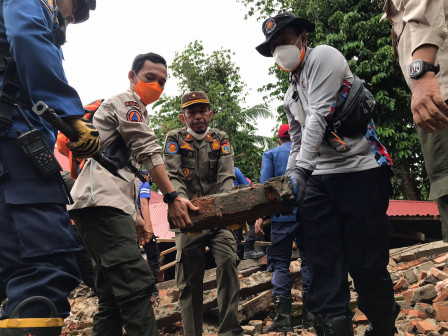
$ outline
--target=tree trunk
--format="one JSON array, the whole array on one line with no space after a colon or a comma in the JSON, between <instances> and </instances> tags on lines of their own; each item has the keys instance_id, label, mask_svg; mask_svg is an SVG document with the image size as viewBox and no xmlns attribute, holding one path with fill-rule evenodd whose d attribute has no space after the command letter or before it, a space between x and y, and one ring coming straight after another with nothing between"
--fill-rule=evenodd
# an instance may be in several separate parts
<instances>
[{"instance_id":1,"label":"tree trunk","mask_svg":"<svg viewBox=\"0 0 448 336\"><path fill-rule=\"evenodd\" d=\"M408 161L395 166L398 178L401 180L401 191L405 200L420 200L420 194L417 188L416 183L411 173Z\"/></svg>"}]
</instances>

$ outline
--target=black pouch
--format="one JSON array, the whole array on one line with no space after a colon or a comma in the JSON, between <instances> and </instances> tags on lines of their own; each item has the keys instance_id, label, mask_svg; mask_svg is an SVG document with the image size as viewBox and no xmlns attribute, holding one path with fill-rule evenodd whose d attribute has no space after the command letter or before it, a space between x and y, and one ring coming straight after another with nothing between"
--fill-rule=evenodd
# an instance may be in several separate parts
<instances>
[{"instance_id":1,"label":"black pouch","mask_svg":"<svg viewBox=\"0 0 448 336\"><path fill-rule=\"evenodd\" d=\"M120 134L114 142L105 148L101 150L106 157L110 159L117 168L117 169L121 169L125 167L130 159L131 153L132 152L130 148L128 148L124 140Z\"/></svg>"},{"instance_id":2,"label":"black pouch","mask_svg":"<svg viewBox=\"0 0 448 336\"><path fill-rule=\"evenodd\" d=\"M327 128L327 132L334 132L341 136L345 136L349 137L364 134L367 130L367 125L374 115L376 102L372 94L364 85L362 80L355 75L354 77L354 81L346 99L338 105L336 105L336 109L332 117L328 122Z\"/></svg>"}]
</instances>

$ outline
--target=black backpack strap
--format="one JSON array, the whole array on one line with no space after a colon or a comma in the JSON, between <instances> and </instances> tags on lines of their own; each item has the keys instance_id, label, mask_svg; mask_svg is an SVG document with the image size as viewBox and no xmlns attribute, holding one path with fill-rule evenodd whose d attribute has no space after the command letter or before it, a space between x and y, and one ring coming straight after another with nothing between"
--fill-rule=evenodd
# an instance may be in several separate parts
<instances>
[{"instance_id":1,"label":"black backpack strap","mask_svg":"<svg viewBox=\"0 0 448 336\"><path fill-rule=\"evenodd\" d=\"M23 91L17 72L16 64L9 51L9 49L3 48L0 51L0 75L3 74L3 82L0 91L0 131L4 131L9 129L13 123L12 115L14 110L14 106L17 102L17 95L20 91L21 97L21 105L26 108L30 108L30 102L28 94Z\"/></svg>"}]
</instances>

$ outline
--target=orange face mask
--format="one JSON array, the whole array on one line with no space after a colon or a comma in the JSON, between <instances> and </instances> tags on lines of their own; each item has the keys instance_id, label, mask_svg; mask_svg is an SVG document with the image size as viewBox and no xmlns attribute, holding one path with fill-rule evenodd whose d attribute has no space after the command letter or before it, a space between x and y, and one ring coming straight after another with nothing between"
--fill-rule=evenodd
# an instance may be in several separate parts
<instances>
[{"instance_id":1,"label":"orange face mask","mask_svg":"<svg viewBox=\"0 0 448 336\"><path fill-rule=\"evenodd\" d=\"M140 80L137 83L134 88L135 93L137 93L141 100L145 105L151 104L159 99L163 91L158 82L152 82L146 83Z\"/></svg>"}]
</instances>

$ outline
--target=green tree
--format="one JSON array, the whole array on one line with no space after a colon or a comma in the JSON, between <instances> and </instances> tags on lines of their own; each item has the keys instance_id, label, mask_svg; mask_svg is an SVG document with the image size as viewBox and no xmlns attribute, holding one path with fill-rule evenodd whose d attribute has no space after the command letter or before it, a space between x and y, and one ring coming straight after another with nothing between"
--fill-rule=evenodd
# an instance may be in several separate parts
<instances>
[{"instance_id":1,"label":"green tree","mask_svg":"<svg viewBox=\"0 0 448 336\"><path fill-rule=\"evenodd\" d=\"M391 40L390 25L387 19L380 23L383 1L378 0L238 0L248 8L247 16L256 16L259 20L263 20L280 12L289 11L300 17L308 18L316 24L316 32L308 35L308 45L312 47L322 44L328 44L338 49L346 58L352 71L364 80L377 99L377 117L375 121L380 138L387 148L395 164L394 169L396 174L393 180L396 198L413 199L425 199L428 193L428 180L424 167L423 157L410 110L410 93L404 80L397 61L394 59ZM288 85L286 74L277 68L269 70L279 78L278 83L270 83L261 88L267 92L266 101L273 99L282 99ZM260 35L260 43L264 37Z\"/></svg>"},{"instance_id":2,"label":"green tree","mask_svg":"<svg viewBox=\"0 0 448 336\"><path fill-rule=\"evenodd\" d=\"M163 96L154 106L157 110L156 115L151 121L151 125L159 137L163 138L168 131L182 126L178 116L181 110L180 101L183 94L190 91L205 91L209 97L214 116L210 126L218 128L224 131L228 134L235 153L235 163L246 176L256 181L260 179L261 156L266 145L269 145L269 139L255 134L255 123L258 117L272 116L266 105L262 104L248 108L244 108L247 94L246 87L239 74L239 69L232 60L233 53L229 50L219 50L207 55L201 42L196 41L189 44L183 52L176 54L170 69L170 75L178 80L179 95L174 97Z\"/></svg>"}]
</instances>

